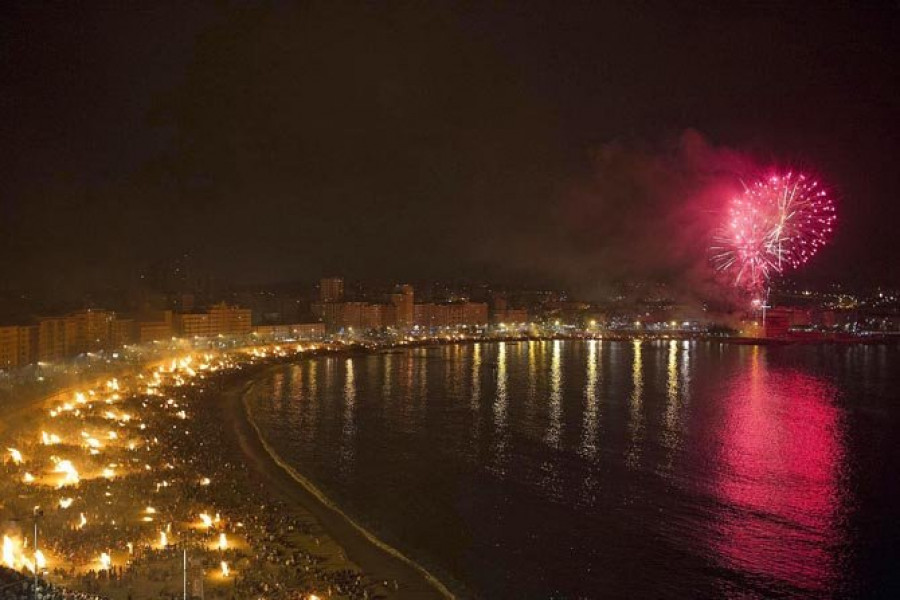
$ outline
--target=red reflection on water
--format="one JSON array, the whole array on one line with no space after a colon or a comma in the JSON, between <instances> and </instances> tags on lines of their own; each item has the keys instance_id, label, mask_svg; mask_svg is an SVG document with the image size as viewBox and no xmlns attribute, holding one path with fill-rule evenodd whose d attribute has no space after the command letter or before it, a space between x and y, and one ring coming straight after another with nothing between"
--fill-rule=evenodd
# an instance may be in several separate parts
<instances>
[{"instance_id":1,"label":"red reflection on water","mask_svg":"<svg viewBox=\"0 0 900 600\"><path fill-rule=\"evenodd\" d=\"M777 584L817 590L829 588L837 576L835 560L828 548L838 535L839 475L843 452L838 410L834 406L835 389L820 378L796 371L767 369L762 351L755 346L748 365L730 384L724 404L725 415L714 494L724 505L710 542L720 559L729 567L754 576L779 580Z\"/></svg>"}]
</instances>

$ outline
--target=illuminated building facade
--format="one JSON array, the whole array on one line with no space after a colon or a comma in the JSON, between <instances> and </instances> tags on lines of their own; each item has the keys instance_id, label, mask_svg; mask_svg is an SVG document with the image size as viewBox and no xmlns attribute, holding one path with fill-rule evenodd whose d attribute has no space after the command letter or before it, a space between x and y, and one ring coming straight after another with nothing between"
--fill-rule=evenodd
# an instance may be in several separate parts
<instances>
[{"instance_id":1,"label":"illuminated building facade","mask_svg":"<svg viewBox=\"0 0 900 600\"><path fill-rule=\"evenodd\" d=\"M334 303L341 302L344 297L344 282L342 278L334 277L321 279L319 284L320 300L323 303Z\"/></svg>"},{"instance_id":2,"label":"illuminated building facade","mask_svg":"<svg viewBox=\"0 0 900 600\"><path fill-rule=\"evenodd\" d=\"M411 328L414 324L414 291L412 285L404 284L399 287L399 293L391 294L391 304L395 309L395 321L390 325L405 329Z\"/></svg>"},{"instance_id":3,"label":"illuminated building facade","mask_svg":"<svg viewBox=\"0 0 900 600\"><path fill-rule=\"evenodd\" d=\"M60 360L69 355L69 347L67 343L67 319L64 317L49 317L40 319L38 325L38 360L48 362Z\"/></svg>"},{"instance_id":4,"label":"illuminated building facade","mask_svg":"<svg viewBox=\"0 0 900 600\"><path fill-rule=\"evenodd\" d=\"M210 335L247 335L251 333L252 327L251 321L252 313L251 309L242 308L221 303L210 308L209 313L209 319Z\"/></svg>"},{"instance_id":5,"label":"illuminated building facade","mask_svg":"<svg viewBox=\"0 0 900 600\"><path fill-rule=\"evenodd\" d=\"M0 327L0 370L6 370L24 366L33 362L37 351L37 328L33 326L26 326L12 325Z\"/></svg>"},{"instance_id":6,"label":"illuminated building facade","mask_svg":"<svg viewBox=\"0 0 900 600\"><path fill-rule=\"evenodd\" d=\"M453 303L420 303L414 305L414 322L416 326L428 328L437 327L478 326L488 324L488 307L486 303L474 302L455 302Z\"/></svg>"},{"instance_id":7,"label":"illuminated building facade","mask_svg":"<svg viewBox=\"0 0 900 600\"><path fill-rule=\"evenodd\" d=\"M265 339L293 339L297 340L312 339L318 339L324 337L326 333L325 323L295 323L297 324L274 325L264 325L253 327L253 333L259 337Z\"/></svg>"}]
</instances>

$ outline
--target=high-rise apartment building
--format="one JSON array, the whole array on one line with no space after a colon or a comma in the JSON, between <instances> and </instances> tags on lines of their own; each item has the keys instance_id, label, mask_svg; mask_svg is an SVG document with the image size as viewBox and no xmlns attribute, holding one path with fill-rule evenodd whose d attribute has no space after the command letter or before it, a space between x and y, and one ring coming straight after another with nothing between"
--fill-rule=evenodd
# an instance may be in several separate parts
<instances>
[{"instance_id":1,"label":"high-rise apartment building","mask_svg":"<svg viewBox=\"0 0 900 600\"><path fill-rule=\"evenodd\" d=\"M415 318L414 309L414 291L411 285L406 284L399 286L398 293L391 294L390 300L392 305L396 308L396 326L402 329L407 329L413 326Z\"/></svg>"},{"instance_id":2,"label":"high-rise apartment building","mask_svg":"<svg viewBox=\"0 0 900 600\"><path fill-rule=\"evenodd\" d=\"M112 323L116 317L112 311L88 309L73 313L66 317L67 325L66 336L71 352L75 354L90 352L96 352L111 347Z\"/></svg>"},{"instance_id":3,"label":"high-rise apartment building","mask_svg":"<svg viewBox=\"0 0 900 600\"><path fill-rule=\"evenodd\" d=\"M0 370L8 370L27 365L35 361L37 349L37 328L33 326L23 326L13 325L0 327Z\"/></svg>"},{"instance_id":4,"label":"high-rise apartment building","mask_svg":"<svg viewBox=\"0 0 900 600\"><path fill-rule=\"evenodd\" d=\"M422 303L414 305L414 317L415 325L422 327L472 326L485 325L488 321L488 308L486 303L474 302L456 302L452 303Z\"/></svg>"},{"instance_id":5,"label":"high-rise apartment building","mask_svg":"<svg viewBox=\"0 0 900 600\"><path fill-rule=\"evenodd\" d=\"M324 278L320 280L319 290L320 292L320 301L324 303L329 303L342 302L344 295L344 282L342 278L334 277L329 278Z\"/></svg>"},{"instance_id":6,"label":"high-rise apartment building","mask_svg":"<svg viewBox=\"0 0 900 600\"><path fill-rule=\"evenodd\" d=\"M228 305L224 303L220 303L210 308L209 313L209 324L212 335L246 335L250 334L252 329L251 324L252 310Z\"/></svg>"},{"instance_id":7,"label":"high-rise apartment building","mask_svg":"<svg viewBox=\"0 0 900 600\"><path fill-rule=\"evenodd\" d=\"M70 346L67 342L67 330L69 329L66 317L48 317L39 319L38 326L38 351L37 356L39 361L50 362L61 360L69 354Z\"/></svg>"}]
</instances>

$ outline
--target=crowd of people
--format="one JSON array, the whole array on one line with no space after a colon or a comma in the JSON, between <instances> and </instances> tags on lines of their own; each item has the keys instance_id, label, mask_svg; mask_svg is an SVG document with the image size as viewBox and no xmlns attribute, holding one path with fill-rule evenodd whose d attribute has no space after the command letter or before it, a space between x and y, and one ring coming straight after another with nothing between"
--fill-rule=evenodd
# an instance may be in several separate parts
<instances>
[{"instance_id":1,"label":"crowd of people","mask_svg":"<svg viewBox=\"0 0 900 600\"><path fill-rule=\"evenodd\" d=\"M46 598L181 598L186 564L189 595L220 599L259 597L275 600L307 600L312 594L325 598L371 599L389 597L397 583L377 580L358 571L304 508L283 504L244 463L238 441L226 431L219 404L223 388L240 384L252 362L261 368L265 360L249 359L237 369L232 363L219 372L192 377L170 376L149 387L141 377L122 378L113 408L101 405L101 393L78 414L65 413L47 424L70 436L60 445L27 444L39 437L39 431L29 432L15 441L26 449L32 464L49 464L62 450L77 451L81 482L63 487L22 479L23 465L6 462L3 469L8 475L0 485L0 526L8 528L13 517L27 515L14 523L16 533L27 542L35 505L44 511L38 519L40 549L48 556L47 577L64 587L46 586ZM102 428L111 430L100 452L84 455L83 448L71 442L72 434L93 435ZM101 415L104 410L119 416L111 421ZM25 577L7 569L7 576Z\"/></svg>"},{"instance_id":2,"label":"crowd of people","mask_svg":"<svg viewBox=\"0 0 900 600\"><path fill-rule=\"evenodd\" d=\"M53 585L43 580L38 580L37 591L35 595L34 578L5 567L0 566L0 600L109 600L104 597L89 593L76 591Z\"/></svg>"}]
</instances>

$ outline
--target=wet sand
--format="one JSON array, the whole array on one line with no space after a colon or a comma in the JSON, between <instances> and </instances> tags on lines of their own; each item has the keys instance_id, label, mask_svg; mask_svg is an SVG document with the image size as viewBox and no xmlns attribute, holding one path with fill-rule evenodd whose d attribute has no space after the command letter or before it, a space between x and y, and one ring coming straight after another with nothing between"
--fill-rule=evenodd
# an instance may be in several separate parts
<instances>
[{"instance_id":1,"label":"wet sand","mask_svg":"<svg viewBox=\"0 0 900 600\"><path fill-rule=\"evenodd\" d=\"M233 433L245 455L247 467L253 469L273 494L288 503L299 504L317 519L323 528L344 550L348 559L374 579L395 580L399 588L391 597L418 600L455 598L454 594L423 568L379 540L347 516L310 482L279 458L261 436L244 401L245 393L254 383L245 379L221 391L223 430Z\"/></svg>"}]
</instances>

